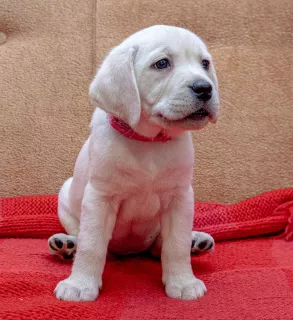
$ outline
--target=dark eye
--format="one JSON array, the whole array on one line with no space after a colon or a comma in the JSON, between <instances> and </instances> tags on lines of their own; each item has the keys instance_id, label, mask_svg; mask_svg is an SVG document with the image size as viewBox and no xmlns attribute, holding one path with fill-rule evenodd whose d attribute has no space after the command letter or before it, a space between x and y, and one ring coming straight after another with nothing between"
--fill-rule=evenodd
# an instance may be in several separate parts
<instances>
[{"instance_id":1,"label":"dark eye","mask_svg":"<svg viewBox=\"0 0 293 320\"><path fill-rule=\"evenodd\" d=\"M205 59L203 59L201 63L204 69L207 70L209 69L210 61Z\"/></svg>"},{"instance_id":2,"label":"dark eye","mask_svg":"<svg viewBox=\"0 0 293 320\"><path fill-rule=\"evenodd\" d=\"M153 68L160 69L164 69L169 67L170 65L170 64L169 60L165 58L166 59L162 59L158 61L153 65L155 67Z\"/></svg>"}]
</instances>

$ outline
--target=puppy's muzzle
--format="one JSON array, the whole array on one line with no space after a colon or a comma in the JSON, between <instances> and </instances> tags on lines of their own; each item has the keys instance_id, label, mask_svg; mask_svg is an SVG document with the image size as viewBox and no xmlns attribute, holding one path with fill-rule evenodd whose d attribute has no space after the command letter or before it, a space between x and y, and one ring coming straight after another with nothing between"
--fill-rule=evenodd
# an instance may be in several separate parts
<instances>
[{"instance_id":1,"label":"puppy's muzzle","mask_svg":"<svg viewBox=\"0 0 293 320\"><path fill-rule=\"evenodd\" d=\"M198 111L194 112L187 116L187 118L191 119L195 118L193 119L198 119L203 118L209 116L210 116L210 112L207 110L203 108L199 109Z\"/></svg>"},{"instance_id":2,"label":"puppy's muzzle","mask_svg":"<svg viewBox=\"0 0 293 320\"><path fill-rule=\"evenodd\" d=\"M195 82L194 82L190 88L195 94L197 99L201 101L205 102L211 99L212 95L212 85L207 81L203 80L199 80Z\"/></svg>"}]
</instances>

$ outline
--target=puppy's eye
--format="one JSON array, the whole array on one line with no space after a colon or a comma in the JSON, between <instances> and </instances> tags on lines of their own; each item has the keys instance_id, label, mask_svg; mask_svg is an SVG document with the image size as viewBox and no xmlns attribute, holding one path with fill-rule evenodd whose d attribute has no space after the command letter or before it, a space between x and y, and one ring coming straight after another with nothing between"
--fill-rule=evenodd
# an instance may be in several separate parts
<instances>
[{"instance_id":1,"label":"puppy's eye","mask_svg":"<svg viewBox=\"0 0 293 320\"><path fill-rule=\"evenodd\" d=\"M156 62L153 66L154 68L159 69L165 69L169 67L170 67L170 63L168 59L164 58L166 59L162 59Z\"/></svg>"},{"instance_id":2,"label":"puppy's eye","mask_svg":"<svg viewBox=\"0 0 293 320\"><path fill-rule=\"evenodd\" d=\"M204 69L207 70L208 70L210 65L210 61L205 59L203 59L201 63Z\"/></svg>"}]
</instances>

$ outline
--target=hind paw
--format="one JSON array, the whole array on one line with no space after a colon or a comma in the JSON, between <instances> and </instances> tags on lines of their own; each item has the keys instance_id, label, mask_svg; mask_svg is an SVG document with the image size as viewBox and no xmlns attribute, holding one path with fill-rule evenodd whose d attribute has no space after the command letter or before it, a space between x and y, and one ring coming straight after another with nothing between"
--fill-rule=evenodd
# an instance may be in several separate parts
<instances>
[{"instance_id":1,"label":"hind paw","mask_svg":"<svg viewBox=\"0 0 293 320\"><path fill-rule=\"evenodd\" d=\"M50 254L59 256L63 259L65 260L69 260L73 259L76 251L77 243L77 237L64 234L60 233L61 234L56 234L52 236L48 239L48 243L49 249Z\"/></svg>"},{"instance_id":2,"label":"hind paw","mask_svg":"<svg viewBox=\"0 0 293 320\"><path fill-rule=\"evenodd\" d=\"M202 253L213 251L215 246L215 242L212 236L204 232L202 232L192 231L192 238L191 253L197 254Z\"/></svg>"}]
</instances>

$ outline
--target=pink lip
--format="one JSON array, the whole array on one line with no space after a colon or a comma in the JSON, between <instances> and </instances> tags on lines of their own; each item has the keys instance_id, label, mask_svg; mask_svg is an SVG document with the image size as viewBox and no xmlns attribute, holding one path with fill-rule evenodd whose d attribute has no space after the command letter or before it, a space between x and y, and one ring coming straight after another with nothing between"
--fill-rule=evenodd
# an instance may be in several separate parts
<instances>
[{"instance_id":1,"label":"pink lip","mask_svg":"<svg viewBox=\"0 0 293 320\"><path fill-rule=\"evenodd\" d=\"M219 110L215 111L217 112L212 113L209 115L209 119L212 124L216 124L219 116Z\"/></svg>"}]
</instances>

